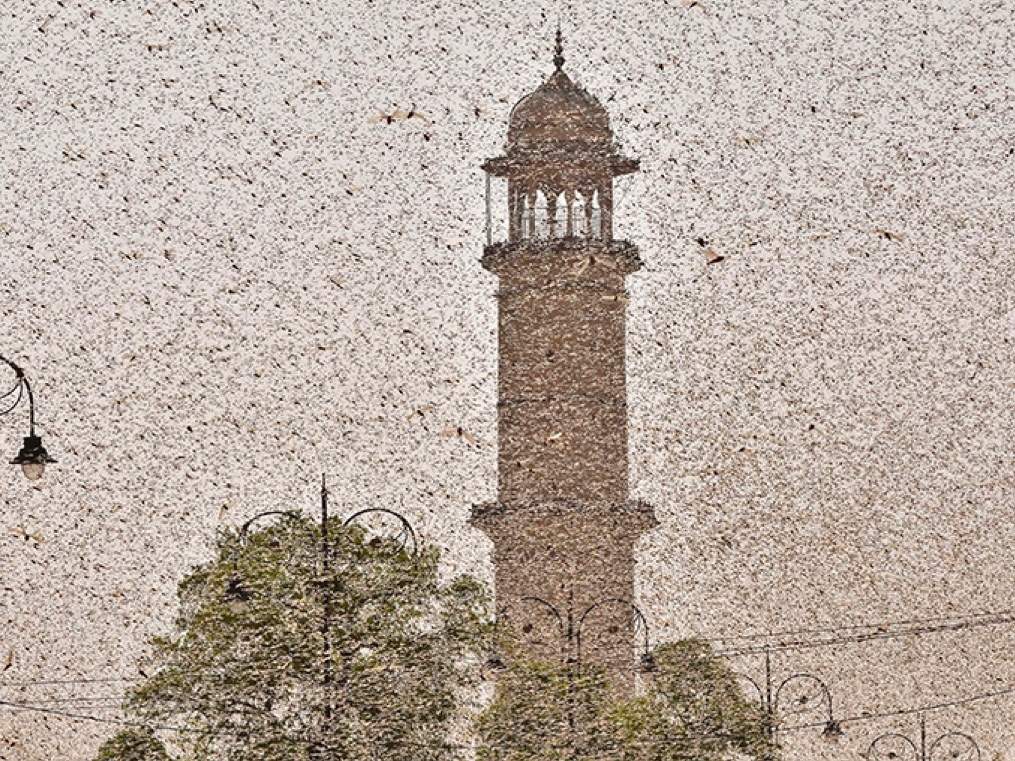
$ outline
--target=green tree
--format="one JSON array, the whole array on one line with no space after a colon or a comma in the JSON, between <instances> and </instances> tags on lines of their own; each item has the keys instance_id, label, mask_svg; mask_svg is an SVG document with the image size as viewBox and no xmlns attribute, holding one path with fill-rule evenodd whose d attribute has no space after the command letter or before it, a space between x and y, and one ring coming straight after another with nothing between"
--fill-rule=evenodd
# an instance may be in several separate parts
<instances>
[{"instance_id":1,"label":"green tree","mask_svg":"<svg viewBox=\"0 0 1015 761\"><path fill-rule=\"evenodd\" d=\"M328 564L324 562L321 528L308 519L290 518L241 538L238 532L222 533L216 559L193 570L179 586L180 610L173 635L154 640L156 673L127 697L126 710L144 722L172 725L185 730L177 738L186 759L223 761L388 760L453 759L460 754L447 740L461 718L462 695L474 685L488 632L487 596L481 584L466 576L442 583L438 577L439 552L431 547L414 556L394 538L369 538L359 526L329 525Z\"/></svg>"},{"instance_id":2,"label":"green tree","mask_svg":"<svg viewBox=\"0 0 1015 761\"><path fill-rule=\"evenodd\" d=\"M121 731L101 746L96 757L96 761L172 761L162 743L158 740L150 730L130 728Z\"/></svg>"},{"instance_id":3,"label":"green tree","mask_svg":"<svg viewBox=\"0 0 1015 761\"><path fill-rule=\"evenodd\" d=\"M477 721L480 761L715 761L742 756L759 759L775 759L776 749L767 737L764 713L758 704L747 700L726 663L714 655L709 645L699 640L686 640L658 647L654 654L657 666L641 695L626 698L611 686L601 670L584 667L578 675L569 664L552 664L513 657L498 679L497 695Z\"/></svg>"},{"instance_id":4,"label":"green tree","mask_svg":"<svg viewBox=\"0 0 1015 761\"><path fill-rule=\"evenodd\" d=\"M586 667L579 674L570 666L513 656L497 679L497 691L493 702L479 715L477 723L478 761L561 761L609 758L615 745L614 728L608 720L612 704L609 686L600 670Z\"/></svg>"},{"instance_id":5,"label":"green tree","mask_svg":"<svg viewBox=\"0 0 1015 761\"><path fill-rule=\"evenodd\" d=\"M759 703L748 700L727 662L715 656L710 645L703 640L689 639L659 646L654 653L656 668L643 695L620 702L613 707L611 717L617 730L618 744L625 752L615 757L624 761L675 761L689 759L700 761L720 760L741 755L756 759L775 759L777 749L768 737L766 717Z\"/></svg>"}]
</instances>

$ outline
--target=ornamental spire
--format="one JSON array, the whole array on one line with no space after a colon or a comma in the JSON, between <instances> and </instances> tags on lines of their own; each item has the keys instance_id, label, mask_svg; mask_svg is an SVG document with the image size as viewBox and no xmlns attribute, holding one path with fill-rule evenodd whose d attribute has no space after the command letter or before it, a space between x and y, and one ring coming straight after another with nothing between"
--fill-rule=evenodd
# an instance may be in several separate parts
<instances>
[{"instance_id":1,"label":"ornamental spire","mask_svg":"<svg viewBox=\"0 0 1015 761\"><path fill-rule=\"evenodd\" d=\"M559 22L558 22L556 34L556 39L554 63L557 70L561 70L565 60L563 53L562 36Z\"/></svg>"}]
</instances>

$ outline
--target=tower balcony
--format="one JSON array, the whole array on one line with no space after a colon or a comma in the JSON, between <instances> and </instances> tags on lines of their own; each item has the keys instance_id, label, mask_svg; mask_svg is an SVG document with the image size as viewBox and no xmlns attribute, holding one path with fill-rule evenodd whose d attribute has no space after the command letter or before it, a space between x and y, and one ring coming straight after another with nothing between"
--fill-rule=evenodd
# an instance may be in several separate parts
<instances>
[{"instance_id":1,"label":"tower balcony","mask_svg":"<svg viewBox=\"0 0 1015 761\"><path fill-rule=\"evenodd\" d=\"M591 256L594 260L610 262L608 272L626 275L641 269L643 263L637 246L632 241L615 239L605 240L596 236L572 235L561 237L544 237L536 236L490 243L484 247L481 263L484 268L498 275L511 273L511 280L517 284L544 285L551 279L559 279L562 267L586 280L600 273L593 266L582 272L585 263Z\"/></svg>"},{"instance_id":2,"label":"tower balcony","mask_svg":"<svg viewBox=\"0 0 1015 761\"><path fill-rule=\"evenodd\" d=\"M532 524L543 524L549 519L560 520L562 529L549 535L573 536L580 527L590 526L600 533L608 526L608 533L616 533L631 539L636 539L659 525L653 506L643 500L633 499L618 501L591 501L564 498L495 500L472 505L468 522L495 540ZM542 527L536 536L548 536ZM582 551L579 545L574 551Z\"/></svg>"}]
</instances>

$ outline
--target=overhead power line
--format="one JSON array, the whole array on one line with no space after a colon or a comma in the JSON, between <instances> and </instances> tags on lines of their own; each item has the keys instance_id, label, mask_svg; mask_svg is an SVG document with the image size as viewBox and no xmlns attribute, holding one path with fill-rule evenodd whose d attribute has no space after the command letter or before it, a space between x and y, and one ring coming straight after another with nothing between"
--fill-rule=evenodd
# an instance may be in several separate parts
<instances>
[{"instance_id":1,"label":"overhead power line","mask_svg":"<svg viewBox=\"0 0 1015 761\"><path fill-rule=\"evenodd\" d=\"M981 620L961 621L933 626L906 628L891 632L885 627L878 627L872 632L810 640L803 639L762 644L716 652L721 657L734 657L786 651L796 651L845 644L853 644L913 636L923 636L929 634L960 631L989 626L1009 625L1015 622L1015 615L1005 615Z\"/></svg>"},{"instance_id":2,"label":"overhead power line","mask_svg":"<svg viewBox=\"0 0 1015 761\"><path fill-rule=\"evenodd\" d=\"M987 693L983 693L969 697L911 708L875 713L865 713L855 716L835 719L841 724L860 722L929 712L963 705L1009 695L1015 692L1015 687L1009 687ZM825 726L826 722L823 721L780 728L780 732L800 730Z\"/></svg>"},{"instance_id":3,"label":"overhead power line","mask_svg":"<svg viewBox=\"0 0 1015 761\"><path fill-rule=\"evenodd\" d=\"M739 640L752 640L816 634L832 634L869 629L886 628L902 626L911 626L923 624L936 624L948 621L956 621L1003 616L1015 616L1015 610L1008 609L999 611L986 611L981 613L955 614L950 615L856 624L832 626L821 628L808 628L768 632L756 632L748 634L714 635L701 638L706 641L713 642L725 642Z\"/></svg>"},{"instance_id":4,"label":"overhead power line","mask_svg":"<svg viewBox=\"0 0 1015 761\"><path fill-rule=\"evenodd\" d=\"M53 679L31 680L16 682L0 682L0 689L7 688L42 686L78 685L83 684L102 684L136 682L136 678L113 677L111 678L91 678L69 679Z\"/></svg>"},{"instance_id":5,"label":"overhead power line","mask_svg":"<svg viewBox=\"0 0 1015 761\"><path fill-rule=\"evenodd\" d=\"M842 636L811 639L804 638L716 650L717 656L728 658L786 651L802 650L842 644L852 644L911 636L918 636L1015 623L1015 610L1005 610L973 614L919 618L822 628L804 629L703 638L710 643L727 642L734 640L760 640L810 634L841 634ZM14 682L0 682L0 689L45 686L128 683L137 682L141 677L100 677L67 679L47 678Z\"/></svg>"},{"instance_id":6,"label":"overhead power line","mask_svg":"<svg viewBox=\"0 0 1015 761\"><path fill-rule=\"evenodd\" d=\"M79 720L111 725L135 727L161 731L224 736L250 736L247 731L211 731L197 728L155 724L124 719L103 718L91 714L79 713L43 706L0 700L0 706L16 711L34 712ZM866 712L857 716L836 719L840 724L864 722L899 716L930 712L1005 696L1015 693L1015 686L1005 688L964 698L884 712ZM402 743L413 747L464 750L475 750L477 746L452 743L428 743L406 740ZM687 735L656 741L660 743L670 743L674 741L701 740L730 738L729 734L711 733ZM800 731L824 727L827 721L822 721L778 728L780 733Z\"/></svg>"}]
</instances>

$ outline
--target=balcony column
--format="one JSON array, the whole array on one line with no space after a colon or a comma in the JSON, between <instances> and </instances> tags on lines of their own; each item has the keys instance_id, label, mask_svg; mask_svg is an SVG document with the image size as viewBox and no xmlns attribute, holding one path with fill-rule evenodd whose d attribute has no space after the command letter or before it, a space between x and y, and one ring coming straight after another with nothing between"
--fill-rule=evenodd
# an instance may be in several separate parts
<instances>
[{"instance_id":1,"label":"balcony column","mask_svg":"<svg viewBox=\"0 0 1015 761\"><path fill-rule=\"evenodd\" d=\"M557 206L557 202L559 191L555 189L544 190L547 201L547 222L548 238L552 239L557 237L557 221L556 216Z\"/></svg>"},{"instance_id":2,"label":"balcony column","mask_svg":"<svg viewBox=\"0 0 1015 761\"><path fill-rule=\"evenodd\" d=\"M595 190L585 188L582 192L584 209L585 221L584 233L586 237L590 237L592 233L593 195Z\"/></svg>"},{"instance_id":3,"label":"balcony column","mask_svg":"<svg viewBox=\"0 0 1015 761\"><path fill-rule=\"evenodd\" d=\"M491 205L491 176L489 172L485 172L485 218L486 244L489 246L492 242L492 228Z\"/></svg>"},{"instance_id":4,"label":"balcony column","mask_svg":"<svg viewBox=\"0 0 1015 761\"><path fill-rule=\"evenodd\" d=\"M603 241L608 242L612 240L613 227L612 226L613 207L612 188L613 183L612 178L608 178L600 187L599 191L601 219L601 237Z\"/></svg>"},{"instance_id":5,"label":"balcony column","mask_svg":"<svg viewBox=\"0 0 1015 761\"><path fill-rule=\"evenodd\" d=\"M518 184L516 180L508 179L508 219L509 223L508 238L509 241L516 241L520 236L520 229L521 211L519 208L520 198Z\"/></svg>"},{"instance_id":6,"label":"balcony column","mask_svg":"<svg viewBox=\"0 0 1015 761\"><path fill-rule=\"evenodd\" d=\"M527 193L527 205L528 218L527 223L528 233L527 237L531 239L535 237L535 208L537 193L535 189L529 189Z\"/></svg>"},{"instance_id":7,"label":"balcony column","mask_svg":"<svg viewBox=\"0 0 1015 761\"><path fill-rule=\"evenodd\" d=\"M573 213L574 195L574 191L571 189L566 189L564 194L566 205L566 211L565 236L569 238L574 236L574 217Z\"/></svg>"}]
</instances>

